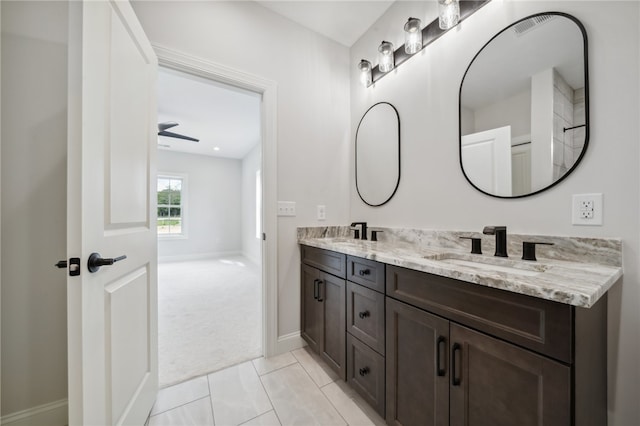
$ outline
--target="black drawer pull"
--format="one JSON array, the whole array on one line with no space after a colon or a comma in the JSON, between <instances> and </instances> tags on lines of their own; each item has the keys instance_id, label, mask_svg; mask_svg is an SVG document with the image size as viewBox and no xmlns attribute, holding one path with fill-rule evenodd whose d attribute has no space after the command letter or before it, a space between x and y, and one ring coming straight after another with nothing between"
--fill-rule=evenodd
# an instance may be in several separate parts
<instances>
[{"instance_id":1,"label":"black drawer pull","mask_svg":"<svg viewBox=\"0 0 640 426\"><path fill-rule=\"evenodd\" d=\"M455 342L452 348L451 365L452 386L458 386L461 384L461 380L456 371L456 352L461 353L462 347L460 344L456 343Z\"/></svg>"},{"instance_id":2,"label":"black drawer pull","mask_svg":"<svg viewBox=\"0 0 640 426\"><path fill-rule=\"evenodd\" d=\"M364 367L359 369L359 375L365 377L363 376L367 375L370 371L369 367Z\"/></svg>"},{"instance_id":3,"label":"black drawer pull","mask_svg":"<svg viewBox=\"0 0 640 426\"><path fill-rule=\"evenodd\" d=\"M314 300L318 300L318 284L320 280L318 279L314 279Z\"/></svg>"},{"instance_id":4,"label":"black drawer pull","mask_svg":"<svg viewBox=\"0 0 640 426\"><path fill-rule=\"evenodd\" d=\"M443 336L438 336L436 347L436 368L438 376L445 376L446 372L446 365L441 367L441 361L446 359L446 338ZM445 356L441 356L442 353Z\"/></svg>"},{"instance_id":5,"label":"black drawer pull","mask_svg":"<svg viewBox=\"0 0 640 426\"><path fill-rule=\"evenodd\" d=\"M371 272L370 269L363 269L365 270L360 270L359 273L360 276L370 275Z\"/></svg>"},{"instance_id":6,"label":"black drawer pull","mask_svg":"<svg viewBox=\"0 0 640 426\"><path fill-rule=\"evenodd\" d=\"M323 302L324 299L323 299L320 285L325 283L324 282L323 280L318 280L318 296L317 301L319 302Z\"/></svg>"},{"instance_id":7,"label":"black drawer pull","mask_svg":"<svg viewBox=\"0 0 640 426\"><path fill-rule=\"evenodd\" d=\"M368 311L363 311L358 314L361 319L363 319L370 316L370 312Z\"/></svg>"}]
</instances>

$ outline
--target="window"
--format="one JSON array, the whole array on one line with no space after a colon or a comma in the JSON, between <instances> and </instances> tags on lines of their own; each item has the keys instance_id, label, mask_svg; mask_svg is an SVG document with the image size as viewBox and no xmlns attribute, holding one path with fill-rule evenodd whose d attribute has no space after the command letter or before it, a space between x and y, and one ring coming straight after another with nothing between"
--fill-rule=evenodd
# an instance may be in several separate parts
<instances>
[{"instance_id":1,"label":"window","mask_svg":"<svg viewBox=\"0 0 640 426\"><path fill-rule=\"evenodd\" d=\"M177 177L159 176L157 184L157 231L159 235L184 235L184 224L183 219L184 215L183 200L183 177Z\"/></svg>"}]
</instances>

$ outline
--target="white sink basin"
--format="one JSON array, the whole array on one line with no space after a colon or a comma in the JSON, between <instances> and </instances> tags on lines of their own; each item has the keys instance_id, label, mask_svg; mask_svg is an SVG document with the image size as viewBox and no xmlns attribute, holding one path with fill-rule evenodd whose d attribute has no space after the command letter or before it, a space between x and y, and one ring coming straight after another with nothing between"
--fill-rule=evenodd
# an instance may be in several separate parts
<instances>
[{"instance_id":1,"label":"white sink basin","mask_svg":"<svg viewBox=\"0 0 640 426\"><path fill-rule=\"evenodd\" d=\"M490 272L500 272L528 276L535 276L543 273L546 269L544 265L527 263L501 258L492 258L490 257L445 253L436 260L443 263L470 268L479 269Z\"/></svg>"}]
</instances>

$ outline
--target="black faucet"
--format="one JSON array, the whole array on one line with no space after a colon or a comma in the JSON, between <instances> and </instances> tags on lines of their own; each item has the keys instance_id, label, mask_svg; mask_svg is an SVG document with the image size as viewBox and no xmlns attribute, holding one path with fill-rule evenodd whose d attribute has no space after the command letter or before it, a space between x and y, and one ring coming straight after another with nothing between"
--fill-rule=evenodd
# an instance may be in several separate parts
<instances>
[{"instance_id":1,"label":"black faucet","mask_svg":"<svg viewBox=\"0 0 640 426\"><path fill-rule=\"evenodd\" d=\"M361 237L362 240L367 240L367 223L365 222L354 222L349 226L354 227L358 225L361 225L362 228Z\"/></svg>"},{"instance_id":2,"label":"black faucet","mask_svg":"<svg viewBox=\"0 0 640 426\"><path fill-rule=\"evenodd\" d=\"M483 234L491 235L495 235L495 256L502 257L508 257L507 250L507 230L506 226L485 226L483 230Z\"/></svg>"}]
</instances>

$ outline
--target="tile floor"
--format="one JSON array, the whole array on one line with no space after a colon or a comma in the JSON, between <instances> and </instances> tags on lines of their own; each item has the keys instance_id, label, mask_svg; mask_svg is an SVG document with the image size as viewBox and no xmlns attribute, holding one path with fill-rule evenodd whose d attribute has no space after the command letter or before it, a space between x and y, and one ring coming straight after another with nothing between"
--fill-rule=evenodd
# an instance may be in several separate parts
<instances>
[{"instance_id":1,"label":"tile floor","mask_svg":"<svg viewBox=\"0 0 640 426\"><path fill-rule=\"evenodd\" d=\"M384 425L384 420L370 407L315 354L302 348L269 359L261 358L247 362L161 390L147 422L149 426L186 425L246 426L253 425L281 426L298 425L326 425L377 426Z\"/></svg>"}]
</instances>

